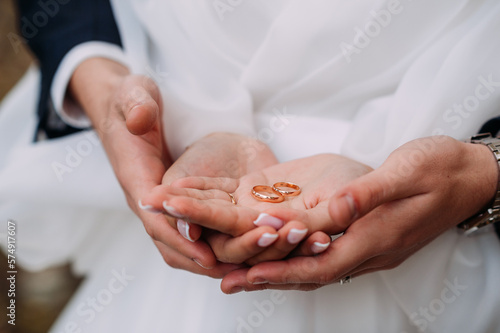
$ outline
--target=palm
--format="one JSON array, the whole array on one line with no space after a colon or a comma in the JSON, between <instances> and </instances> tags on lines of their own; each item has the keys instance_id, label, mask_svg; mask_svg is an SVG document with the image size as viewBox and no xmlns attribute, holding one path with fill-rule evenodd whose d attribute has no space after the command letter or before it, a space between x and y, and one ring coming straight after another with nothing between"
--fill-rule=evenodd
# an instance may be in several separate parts
<instances>
[{"instance_id":1,"label":"palm","mask_svg":"<svg viewBox=\"0 0 500 333\"><path fill-rule=\"evenodd\" d=\"M266 146L251 139L240 135L224 133L216 133L203 138L192 144L164 175L162 184L169 185L176 180L185 177L224 177L236 179L256 170L268 167L277 163L275 156ZM256 155L239 154L243 146L250 144L249 141L254 145L260 145L261 154Z\"/></svg>"},{"instance_id":2,"label":"palm","mask_svg":"<svg viewBox=\"0 0 500 333\"><path fill-rule=\"evenodd\" d=\"M308 212L322 208L321 218L329 218L326 209L328 201L335 189L345 184L349 181L367 172L367 167L338 155L328 154L324 154L296 160L269 167L257 173L253 173L241 178L239 185L235 192L236 197L239 198L238 204L253 208L259 211L271 210L276 208L285 209L290 209ZM257 184L270 185L283 181L298 184L301 188L301 195L294 197L286 197L286 200L278 204L258 201L251 193L252 187Z\"/></svg>"},{"instance_id":3,"label":"palm","mask_svg":"<svg viewBox=\"0 0 500 333\"><path fill-rule=\"evenodd\" d=\"M239 236L255 227L253 223L262 211L281 219L286 222L293 220L298 220L307 224L311 231L319 230L329 232L330 220L327 208L328 200L336 189L350 181L370 171L369 167L341 156L332 154L323 154L271 166L244 176L238 180L225 178L188 177L172 185L184 187L182 188L165 187L159 190L171 206L193 223L234 236ZM300 185L302 190L300 196L290 197L280 203L273 203L258 201L251 192L254 185L271 185L281 181L291 182ZM233 193L238 205L232 205L228 193Z\"/></svg>"}]
</instances>

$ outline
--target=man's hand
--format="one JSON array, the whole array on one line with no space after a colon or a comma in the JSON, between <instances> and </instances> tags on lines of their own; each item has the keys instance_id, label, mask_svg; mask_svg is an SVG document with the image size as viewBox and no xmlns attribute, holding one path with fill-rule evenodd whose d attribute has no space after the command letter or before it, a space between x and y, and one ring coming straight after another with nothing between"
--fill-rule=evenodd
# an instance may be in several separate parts
<instances>
[{"instance_id":1,"label":"man's hand","mask_svg":"<svg viewBox=\"0 0 500 333\"><path fill-rule=\"evenodd\" d=\"M345 230L345 234L332 242L328 250L316 257L294 258L280 262L268 262L257 265L247 270L239 270L229 274L223 280L222 289L226 292L267 289L292 289L311 290L337 281L347 276L357 276L375 271L394 268L445 231L478 212L488 204L494 196L498 180L498 166L489 149L483 145L463 143L448 137L430 137L409 142L392 153L380 168L353 181L336 192L329 202L329 209L333 230Z\"/></svg>"}]
</instances>

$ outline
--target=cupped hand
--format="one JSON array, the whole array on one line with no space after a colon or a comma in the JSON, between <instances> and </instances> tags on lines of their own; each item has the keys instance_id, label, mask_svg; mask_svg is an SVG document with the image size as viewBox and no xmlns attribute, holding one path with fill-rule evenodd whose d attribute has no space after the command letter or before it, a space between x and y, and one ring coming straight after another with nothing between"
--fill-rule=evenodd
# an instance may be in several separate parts
<instances>
[{"instance_id":1,"label":"cupped hand","mask_svg":"<svg viewBox=\"0 0 500 333\"><path fill-rule=\"evenodd\" d=\"M242 175L252 171L261 169L277 163L276 158L266 145L254 139L242 135L227 133L214 133L203 138L192 144L167 171L163 177L162 184L146 195L141 200L143 207L154 215L164 216L165 209L172 209L162 196L159 200L155 194L161 188L170 188L170 184L179 183L179 179L224 179L228 182L233 182ZM169 235L173 230L177 242L172 247L176 250L170 250L165 259L170 266L182 268L190 271L215 277L222 277L222 272L234 269L241 266L228 265L218 261L211 248L205 241L199 238L202 231L200 226L193 224L187 224L184 217L169 210L170 216L166 215L169 225L161 225L169 231ZM255 231L254 237L265 234L276 234L275 230L270 227L262 227ZM224 192L225 197L221 198L230 202L230 197ZM217 238L217 232L211 231L212 236ZM192 265L194 260L197 265ZM180 233L176 232L179 227ZM169 240L165 238L164 243Z\"/></svg>"},{"instance_id":2,"label":"cupped hand","mask_svg":"<svg viewBox=\"0 0 500 333\"><path fill-rule=\"evenodd\" d=\"M448 137L430 137L409 142L392 153L380 168L351 182L337 191L329 201L329 211L332 222L338 229L346 229L345 233L333 242L327 251L316 257L294 258L279 262L266 262L248 269L235 271L227 275L222 282L222 290L229 293L243 290L278 289L293 289L310 290L338 281L347 276L353 277L372 272L396 267L410 256L444 232L484 208L493 199L498 181L498 166L489 149L482 145L464 143Z\"/></svg>"},{"instance_id":3,"label":"cupped hand","mask_svg":"<svg viewBox=\"0 0 500 333\"><path fill-rule=\"evenodd\" d=\"M178 176L199 175L216 175L199 163L188 166L180 162L167 173L172 163L165 142L161 119L162 115L162 101L157 85L148 77L130 74L127 68L107 59L93 58L82 63L75 72L70 83L70 94L84 109L100 137L116 176L123 190L130 207L142 221L147 232L151 236L164 259L171 266L219 278L237 266L220 264L208 271L202 268L212 265L216 261L210 247L201 243L194 245L181 236L176 229L171 227L166 215L150 213L146 204L141 203L140 199L146 196L156 186L163 182L167 183ZM181 161L193 162L197 158L207 157L208 150L203 154L198 150L188 150L188 155Z\"/></svg>"},{"instance_id":4,"label":"cupped hand","mask_svg":"<svg viewBox=\"0 0 500 333\"><path fill-rule=\"evenodd\" d=\"M239 179L199 177L179 179L170 186L158 186L148 198L148 202L159 208L162 204L169 209L168 213L189 222L218 232L204 235L219 260L234 263L245 262L252 265L262 261L281 259L290 254L303 239L307 240L297 248L295 254L310 255L323 251L329 245L330 235L344 231L332 224L328 212L328 201L334 191L350 181L370 171L369 167L344 157L332 154L323 154L275 165L244 176ZM260 201L252 195L252 188L256 185L264 185L271 186L278 182L289 182L301 186L301 193L296 196L286 196L284 202L274 203ZM277 236L263 234L257 227L271 227L278 230ZM237 204L232 203L228 193L232 193Z\"/></svg>"}]
</instances>

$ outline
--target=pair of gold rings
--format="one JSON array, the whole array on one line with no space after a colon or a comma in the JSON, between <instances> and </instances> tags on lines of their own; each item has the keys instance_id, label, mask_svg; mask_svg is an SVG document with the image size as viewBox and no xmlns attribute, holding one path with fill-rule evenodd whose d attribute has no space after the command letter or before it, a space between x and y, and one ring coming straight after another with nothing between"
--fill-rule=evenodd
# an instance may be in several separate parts
<instances>
[{"instance_id":1,"label":"pair of gold rings","mask_svg":"<svg viewBox=\"0 0 500 333\"><path fill-rule=\"evenodd\" d=\"M252 194L257 200L266 202L277 203L285 201L285 196L298 196L301 192L301 187L293 183L287 182L276 182L273 186L263 185L257 185L252 188Z\"/></svg>"}]
</instances>

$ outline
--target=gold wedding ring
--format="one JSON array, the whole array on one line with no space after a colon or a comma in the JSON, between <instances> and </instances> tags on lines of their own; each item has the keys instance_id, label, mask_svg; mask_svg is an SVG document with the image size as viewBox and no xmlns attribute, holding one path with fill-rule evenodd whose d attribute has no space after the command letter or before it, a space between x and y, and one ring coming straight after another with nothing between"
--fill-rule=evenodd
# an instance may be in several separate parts
<instances>
[{"instance_id":1,"label":"gold wedding ring","mask_svg":"<svg viewBox=\"0 0 500 333\"><path fill-rule=\"evenodd\" d=\"M257 185L252 188L252 194L257 200L266 202L277 203L284 201L284 197L280 192L274 191L273 187L265 185ZM271 195L264 195L266 194L273 194Z\"/></svg>"},{"instance_id":2,"label":"gold wedding ring","mask_svg":"<svg viewBox=\"0 0 500 333\"><path fill-rule=\"evenodd\" d=\"M276 182L272 187L273 190L283 195L284 196L296 196L300 194L301 190L300 186L297 185L293 183L287 182ZM287 189L292 189L291 191ZM287 188L285 189L282 188Z\"/></svg>"},{"instance_id":3,"label":"gold wedding ring","mask_svg":"<svg viewBox=\"0 0 500 333\"><path fill-rule=\"evenodd\" d=\"M235 205L237 204L235 198L233 194L227 192L228 196L229 195L231 202Z\"/></svg>"}]
</instances>

